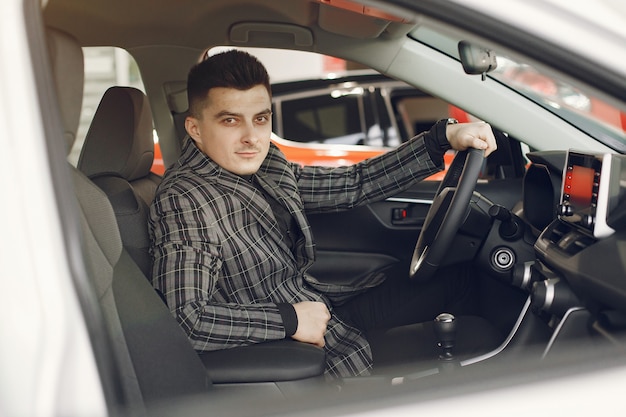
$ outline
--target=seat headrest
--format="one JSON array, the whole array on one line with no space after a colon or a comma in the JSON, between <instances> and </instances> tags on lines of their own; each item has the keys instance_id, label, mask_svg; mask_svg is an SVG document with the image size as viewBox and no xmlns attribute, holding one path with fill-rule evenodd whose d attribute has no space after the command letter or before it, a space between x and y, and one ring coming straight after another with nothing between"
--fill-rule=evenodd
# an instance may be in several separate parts
<instances>
[{"instance_id":1,"label":"seat headrest","mask_svg":"<svg viewBox=\"0 0 626 417\"><path fill-rule=\"evenodd\" d=\"M144 177L149 174L154 158L153 126L150 106L146 95L140 90L130 87L111 87L105 93L96 111L85 140L78 163L78 168L89 177L106 174L119 176L129 181Z\"/></svg>"},{"instance_id":2,"label":"seat headrest","mask_svg":"<svg viewBox=\"0 0 626 417\"><path fill-rule=\"evenodd\" d=\"M70 151L75 140L80 118L83 97L84 77L84 70L83 51L77 40L68 34L52 28L47 28L47 38L50 62L61 113L65 138L68 152Z\"/></svg>"}]
</instances>

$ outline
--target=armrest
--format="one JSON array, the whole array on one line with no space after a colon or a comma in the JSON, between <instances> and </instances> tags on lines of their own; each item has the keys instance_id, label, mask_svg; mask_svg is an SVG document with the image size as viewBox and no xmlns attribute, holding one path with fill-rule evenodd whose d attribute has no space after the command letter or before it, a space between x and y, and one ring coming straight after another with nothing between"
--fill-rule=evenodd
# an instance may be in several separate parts
<instances>
[{"instance_id":1,"label":"armrest","mask_svg":"<svg viewBox=\"0 0 626 417\"><path fill-rule=\"evenodd\" d=\"M316 346L291 340L280 340L216 351L204 352L199 355L206 368L213 383L241 383L290 381L304 379L322 375L325 369L325 354L324 350Z\"/></svg>"}]
</instances>

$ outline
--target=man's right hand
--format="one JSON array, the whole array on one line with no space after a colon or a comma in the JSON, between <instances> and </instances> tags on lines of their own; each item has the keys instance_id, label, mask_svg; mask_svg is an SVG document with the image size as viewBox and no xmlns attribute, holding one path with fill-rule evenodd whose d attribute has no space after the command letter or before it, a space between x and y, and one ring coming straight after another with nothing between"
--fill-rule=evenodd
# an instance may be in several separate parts
<instances>
[{"instance_id":1,"label":"man's right hand","mask_svg":"<svg viewBox=\"0 0 626 417\"><path fill-rule=\"evenodd\" d=\"M327 324L331 317L329 312L325 304L320 302L305 301L299 303L293 304L298 320L298 326L296 331L292 338L295 340L316 345L320 347L325 347L325 341L324 336L326 332Z\"/></svg>"}]
</instances>

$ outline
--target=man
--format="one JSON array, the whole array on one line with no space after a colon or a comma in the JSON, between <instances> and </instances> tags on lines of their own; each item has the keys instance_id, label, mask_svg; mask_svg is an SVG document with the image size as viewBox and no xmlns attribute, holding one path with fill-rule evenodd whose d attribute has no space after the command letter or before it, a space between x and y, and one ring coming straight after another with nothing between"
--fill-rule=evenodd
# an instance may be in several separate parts
<instances>
[{"instance_id":1,"label":"man","mask_svg":"<svg viewBox=\"0 0 626 417\"><path fill-rule=\"evenodd\" d=\"M495 140L488 124L449 124L441 120L428 132L418 136L389 153L346 168L304 167L289 163L271 141L271 97L269 77L263 65L249 54L239 51L229 51L211 57L192 68L188 80L189 116L184 122L188 135L181 157L166 173L151 209L150 224L154 262L153 284L166 295L168 305L197 351L216 350L289 337L325 348L327 359L326 373L332 377L368 374L372 364L371 350L363 332L371 328L394 324L398 310L388 315L389 306L405 305L416 311L415 320L427 321L464 296L447 280L427 288L408 284L380 284L385 278L375 274L355 288L343 288L319 282L306 273L314 260L314 244L306 213L345 210L389 197L442 168L444 151L451 147L460 151L470 146L484 149L487 154L495 149ZM352 296L364 288L373 288L357 296Z\"/></svg>"}]
</instances>

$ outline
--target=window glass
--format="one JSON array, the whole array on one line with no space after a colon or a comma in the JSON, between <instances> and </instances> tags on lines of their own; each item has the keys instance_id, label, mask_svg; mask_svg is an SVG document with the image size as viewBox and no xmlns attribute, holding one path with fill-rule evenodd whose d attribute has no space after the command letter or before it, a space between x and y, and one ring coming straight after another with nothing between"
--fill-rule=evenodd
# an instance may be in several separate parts
<instances>
[{"instance_id":1,"label":"window glass","mask_svg":"<svg viewBox=\"0 0 626 417\"><path fill-rule=\"evenodd\" d=\"M626 112L612 105L601 99L578 88L563 77L546 71L520 59L514 59L503 54L496 50L497 62L497 68L487 75L539 105L592 136L606 145L622 153L626 152ZM458 59L458 44L460 40L448 33L439 32L431 27L422 26L411 32L411 36L418 41Z\"/></svg>"},{"instance_id":2,"label":"window glass","mask_svg":"<svg viewBox=\"0 0 626 417\"><path fill-rule=\"evenodd\" d=\"M497 56L497 68L489 75L533 101L571 123L617 151L626 152L626 113L598 98L588 94L573 86L568 82L526 63L514 60L504 56Z\"/></svg>"},{"instance_id":3,"label":"window glass","mask_svg":"<svg viewBox=\"0 0 626 417\"><path fill-rule=\"evenodd\" d=\"M283 128L285 139L301 142L329 143L360 144L364 138L360 121L359 103L360 97L354 96L346 96L335 98L327 94L322 94L299 99L282 101Z\"/></svg>"}]
</instances>

